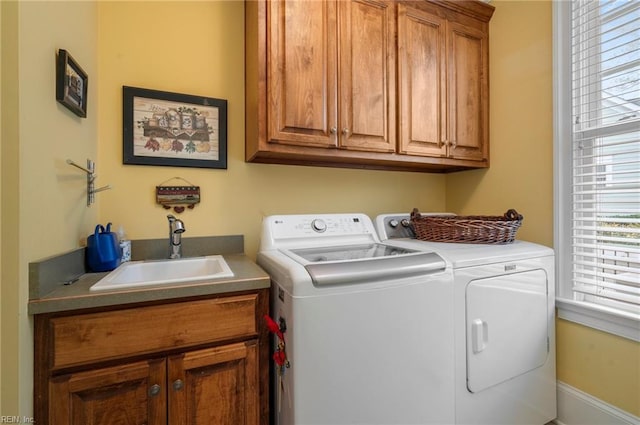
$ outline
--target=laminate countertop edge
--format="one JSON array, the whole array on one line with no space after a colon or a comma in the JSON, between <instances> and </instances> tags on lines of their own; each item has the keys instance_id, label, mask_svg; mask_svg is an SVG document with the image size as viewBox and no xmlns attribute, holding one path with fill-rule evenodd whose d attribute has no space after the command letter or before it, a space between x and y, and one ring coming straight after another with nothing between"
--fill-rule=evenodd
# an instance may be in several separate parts
<instances>
[{"instance_id":1,"label":"laminate countertop edge","mask_svg":"<svg viewBox=\"0 0 640 425\"><path fill-rule=\"evenodd\" d=\"M180 299L211 295L256 290L270 287L270 277L256 263L243 254L222 255L235 275L233 277L213 279L206 281L186 282L175 284L163 284L131 289L124 289L109 291L90 292L90 287L109 273L85 273L75 282L69 285L61 286L41 297L29 300L28 311L29 315L63 312L103 307L121 306L126 307L127 304L134 304L157 301L176 301Z\"/></svg>"}]
</instances>

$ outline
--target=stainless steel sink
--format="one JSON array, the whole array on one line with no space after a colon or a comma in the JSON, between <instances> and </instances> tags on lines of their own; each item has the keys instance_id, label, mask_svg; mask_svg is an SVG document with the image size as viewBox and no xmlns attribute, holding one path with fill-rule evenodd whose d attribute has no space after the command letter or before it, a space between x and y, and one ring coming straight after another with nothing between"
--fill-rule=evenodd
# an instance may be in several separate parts
<instances>
[{"instance_id":1,"label":"stainless steel sink","mask_svg":"<svg viewBox=\"0 0 640 425\"><path fill-rule=\"evenodd\" d=\"M89 291L97 291L130 288L152 285L181 283L186 282L194 282L233 276L233 273L224 259L220 254L211 256L166 260L141 261L127 262L122 264L91 287Z\"/></svg>"}]
</instances>

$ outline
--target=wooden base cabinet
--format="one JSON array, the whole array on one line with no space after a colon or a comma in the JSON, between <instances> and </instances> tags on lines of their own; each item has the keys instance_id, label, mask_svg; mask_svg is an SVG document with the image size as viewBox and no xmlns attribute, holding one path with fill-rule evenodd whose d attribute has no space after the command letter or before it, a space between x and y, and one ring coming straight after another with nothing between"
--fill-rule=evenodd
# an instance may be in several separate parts
<instances>
[{"instance_id":1,"label":"wooden base cabinet","mask_svg":"<svg viewBox=\"0 0 640 425\"><path fill-rule=\"evenodd\" d=\"M268 425L268 399L269 337L262 323L263 314L268 314L268 289L256 292L200 300L71 315L49 314L35 316L35 410L37 422L52 425L212 425ZM122 323L122 317L134 320L129 327L114 328L113 323ZM153 318L158 324L151 328L136 326L145 323ZM207 311L198 322L198 315L190 315L189 310ZM112 344L120 344L112 350L94 349ZM176 316L192 316L181 323Z\"/></svg>"},{"instance_id":2,"label":"wooden base cabinet","mask_svg":"<svg viewBox=\"0 0 640 425\"><path fill-rule=\"evenodd\" d=\"M309 2L302 0L246 0L245 5L245 120L246 126L245 157L248 162L256 162L397 170L442 172L488 167L488 23L494 8L477 0L454 1L434 0L325 0Z\"/></svg>"}]
</instances>

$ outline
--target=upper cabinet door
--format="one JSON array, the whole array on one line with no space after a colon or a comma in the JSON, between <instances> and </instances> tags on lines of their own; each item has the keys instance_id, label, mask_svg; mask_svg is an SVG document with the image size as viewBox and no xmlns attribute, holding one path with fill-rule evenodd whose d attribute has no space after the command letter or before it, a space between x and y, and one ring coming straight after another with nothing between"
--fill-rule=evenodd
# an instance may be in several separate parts
<instances>
[{"instance_id":1,"label":"upper cabinet door","mask_svg":"<svg viewBox=\"0 0 640 425\"><path fill-rule=\"evenodd\" d=\"M447 154L447 142L446 72L446 20L439 16L425 11L399 4L398 9L398 46L399 126L399 152L405 154L445 157Z\"/></svg>"},{"instance_id":2,"label":"upper cabinet door","mask_svg":"<svg viewBox=\"0 0 640 425\"><path fill-rule=\"evenodd\" d=\"M449 50L449 94L448 98L449 110L449 155L454 158L458 158L474 160L483 160L488 158L488 112L489 108L488 75L488 38L487 33L475 28L455 22L449 22L448 44Z\"/></svg>"},{"instance_id":3,"label":"upper cabinet door","mask_svg":"<svg viewBox=\"0 0 640 425\"><path fill-rule=\"evenodd\" d=\"M269 16L267 32L268 42L268 71L267 75L268 97L268 142L273 143L280 143L304 146L333 147L337 146L337 122L336 9L336 3L332 1L308 1L278 0L269 2L267 12Z\"/></svg>"},{"instance_id":4,"label":"upper cabinet door","mask_svg":"<svg viewBox=\"0 0 640 425\"><path fill-rule=\"evenodd\" d=\"M339 131L340 148L385 152L394 152L396 148L395 106L396 66L395 27L395 5L388 1L355 0L351 1L338 1L339 77Z\"/></svg>"}]
</instances>

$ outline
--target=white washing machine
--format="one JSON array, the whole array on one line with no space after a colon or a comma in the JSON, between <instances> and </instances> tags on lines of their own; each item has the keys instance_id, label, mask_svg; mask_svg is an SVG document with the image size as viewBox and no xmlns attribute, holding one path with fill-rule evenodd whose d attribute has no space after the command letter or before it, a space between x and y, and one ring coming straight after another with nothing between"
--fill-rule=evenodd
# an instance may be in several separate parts
<instances>
[{"instance_id":1,"label":"white washing machine","mask_svg":"<svg viewBox=\"0 0 640 425\"><path fill-rule=\"evenodd\" d=\"M451 307L454 314L455 354L455 424L514 425L543 425L556 417L555 332L555 293L554 252L550 248L519 240L504 245L425 242L416 239L410 226L408 214L386 214L376 217L376 227L381 240L402 247L427 249L439 254L451 264L454 274L454 302Z\"/></svg>"},{"instance_id":2,"label":"white washing machine","mask_svg":"<svg viewBox=\"0 0 640 425\"><path fill-rule=\"evenodd\" d=\"M448 424L454 422L454 316L450 306L453 301L452 271L440 256L420 247L400 248L380 243L370 218L362 214L324 214L320 215L286 215L265 217L257 262L272 278L272 316L282 332L288 365L274 368L275 419L277 425L340 424L394 425L401 424Z\"/></svg>"}]
</instances>

